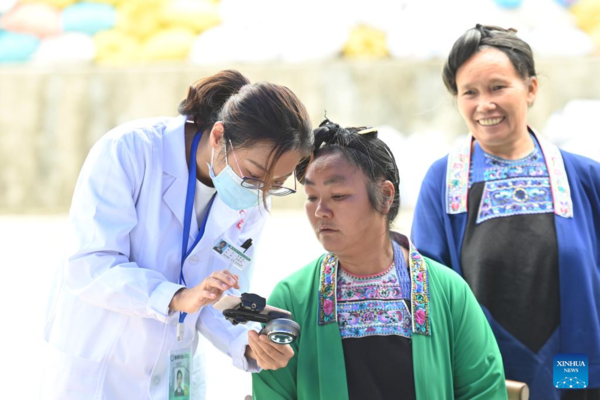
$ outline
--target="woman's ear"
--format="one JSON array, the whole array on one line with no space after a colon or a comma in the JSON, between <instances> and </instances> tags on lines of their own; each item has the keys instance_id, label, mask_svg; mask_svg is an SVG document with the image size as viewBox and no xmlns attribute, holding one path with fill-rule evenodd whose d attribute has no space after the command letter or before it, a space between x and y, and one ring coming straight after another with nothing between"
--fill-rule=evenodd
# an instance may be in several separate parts
<instances>
[{"instance_id":1,"label":"woman's ear","mask_svg":"<svg viewBox=\"0 0 600 400\"><path fill-rule=\"evenodd\" d=\"M533 105L537 96L538 86L538 80L536 76L529 78L527 88L527 103L528 107L534 106Z\"/></svg>"},{"instance_id":2,"label":"woman's ear","mask_svg":"<svg viewBox=\"0 0 600 400\"><path fill-rule=\"evenodd\" d=\"M223 145L222 140L225 140L224 135L224 126L221 121L217 121L213 126L210 132L209 141L210 146L218 153Z\"/></svg>"},{"instance_id":3,"label":"woman's ear","mask_svg":"<svg viewBox=\"0 0 600 400\"><path fill-rule=\"evenodd\" d=\"M384 199L383 204L383 208L382 213L387 214L390 210L393 204L395 192L394 186L392 182L388 180L382 181L381 187L383 198Z\"/></svg>"}]
</instances>

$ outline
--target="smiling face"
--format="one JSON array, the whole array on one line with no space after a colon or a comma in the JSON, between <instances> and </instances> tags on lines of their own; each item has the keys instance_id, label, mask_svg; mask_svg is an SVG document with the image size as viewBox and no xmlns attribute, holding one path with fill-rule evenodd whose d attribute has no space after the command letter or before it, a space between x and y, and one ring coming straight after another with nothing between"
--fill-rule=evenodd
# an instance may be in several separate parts
<instances>
[{"instance_id":1,"label":"smiling face","mask_svg":"<svg viewBox=\"0 0 600 400\"><path fill-rule=\"evenodd\" d=\"M373 239L387 235L387 216L376 211L369 200L367 177L361 170L352 165L341 152L333 152L319 157L308 166L305 176L304 188L307 198L305 205L306 212L316 236L326 250L334 253L339 257L349 256L367 251L371 248Z\"/></svg>"},{"instance_id":2,"label":"smiling face","mask_svg":"<svg viewBox=\"0 0 600 400\"><path fill-rule=\"evenodd\" d=\"M492 48L484 48L466 61L458 70L456 75L457 95L457 103L459 111L472 133L484 150L490 153L502 156L506 154L518 154L525 150L531 144L527 129L527 108L534 102L537 92L537 77L531 77L524 79L519 75L506 54L499 50Z\"/></svg>"}]
</instances>

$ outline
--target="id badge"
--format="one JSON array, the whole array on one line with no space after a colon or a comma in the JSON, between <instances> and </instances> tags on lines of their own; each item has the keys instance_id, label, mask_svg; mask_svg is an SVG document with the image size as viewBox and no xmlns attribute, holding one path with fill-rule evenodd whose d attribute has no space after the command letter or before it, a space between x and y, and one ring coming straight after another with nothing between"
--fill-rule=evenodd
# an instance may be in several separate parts
<instances>
[{"instance_id":1,"label":"id badge","mask_svg":"<svg viewBox=\"0 0 600 400\"><path fill-rule=\"evenodd\" d=\"M170 351L169 356L169 400L190 400L190 389L191 375L192 357L191 350L189 347Z\"/></svg>"},{"instance_id":2,"label":"id badge","mask_svg":"<svg viewBox=\"0 0 600 400\"><path fill-rule=\"evenodd\" d=\"M244 254L244 249L233 244L229 242L225 239L219 239L215 245L212 250L216 253L222 258L228 261L239 269L244 270L251 263L251 259L248 255Z\"/></svg>"}]
</instances>

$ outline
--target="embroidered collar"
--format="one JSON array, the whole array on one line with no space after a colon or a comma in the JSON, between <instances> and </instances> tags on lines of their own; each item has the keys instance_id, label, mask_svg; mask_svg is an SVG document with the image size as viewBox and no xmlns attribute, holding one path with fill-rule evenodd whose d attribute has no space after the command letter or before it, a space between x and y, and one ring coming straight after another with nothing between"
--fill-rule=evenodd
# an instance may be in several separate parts
<instances>
[{"instance_id":1,"label":"embroidered collar","mask_svg":"<svg viewBox=\"0 0 600 400\"><path fill-rule=\"evenodd\" d=\"M410 294L412 313L412 332L424 335L431 335L431 329L429 311L429 295L428 274L427 265L423 258L413 245L409 241L409 274ZM337 276L339 265L338 259L333 253L329 253L324 256L320 266L319 299L319 320L318 322L320 326L327 325L331 323L337 323L338 319L337 314ZM401 272L398 277L401 279Z\"/></svg>"},{"instance_id":2,"label":"embroidered collar","mask_svg":"<svg viewBox=\"0 0 600 400\"><path fill-rule=\"evenodd\" d=\"M534 164L537 160L539 163L539 152L537 146L536 146L531 153L524 157L520 159L514 160L506 160L493 155L488 153L481 149L483 156L486 160L486 165L501 167L509 167L517 165L523 165Z\"/></svg>"},{"instance_id":3,"label":"embroidered collar","mask_svg":"<svg viewBox=\"0 0 600 400\"><path fill-rule=\"evenodd\" d=\"M369 275L356 275L348 271L342 266L340 265L339 267L341 271L344 274L350 277L355 280L359 281L372 280L381 277L390 272L395 265L393 261L392 260L392 264L385 270L378 273L373 274Z\"/></svg>"},{"instance_id":4,"label":"embroidered collar","mask_svg":"<svg viewBox=\"0 0 600 400\"><path fill-rule=\"evenodd\" d=\"M474 137L470 134L467 140L461 144L459 148L449 154L448 159L446 179L446 212L449 214L458 214L467 212L467 203L472 144ZM554 206L554 213L559 216L566 218L573 218L573 204L566 172L563 160L558 147L542 138L533 129L528 127L529 131L536 137L546 161L550 182Z\"/></svg>"}]
</instances>

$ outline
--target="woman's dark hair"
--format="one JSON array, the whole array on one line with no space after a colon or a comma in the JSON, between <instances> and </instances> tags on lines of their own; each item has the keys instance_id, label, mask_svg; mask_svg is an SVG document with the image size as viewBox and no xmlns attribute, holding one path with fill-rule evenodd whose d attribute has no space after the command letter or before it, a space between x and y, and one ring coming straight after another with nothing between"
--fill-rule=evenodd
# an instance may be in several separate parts
<instances>
[{"instance_id":1,"label":"woman's dark hair","mask_svg":"<svg viewBox=\"0 0 600 400\"><path fill-rule=\"evenodd\" d=\"M523 79L536 76L535 65L532 51L529 45L524 41L516 36L516 30L512 29L505 29L493 26L483 26L477 23L476 27L468 30L455 42L446 62L443 68L443 80L446 87L451 94L455 96L457 95L456 75L459 68L474 54L481 50L482 48L491 47L501 51L506 54L519 75Z\"/></svg>"},{"instance_id":2,"label":"woman's dark hair","mask_svg":"<svg viewBox=\"0 0 600 400\"><path fill-rule=\"evenodd\" d=\"M270 160L264 180L270 182L275 164L282 155L290 151L298 151L304 156L310 153L312 142L312 129L308 114L304 106L292 91L286 87L266 82L252 83L240 72L233 70L224 70L214 75L197 81L189 89L187 98L180 103L178 112L191 118L198 129L203 131L210 130L217 121L222 121L225 128L224 135L224 147L231 142L236 149L247 148L262 142L272 144L273 148L269 156Z\"/></svg>"},{"instance_id":3,"label":"woman's dark hair","mask_svg":"<svg viewBox=\"0 0 600 400\"><path fill-rule=\"evenodd\" d=\"M378 136L377 130L372 128L360 127L343 128L337 124L325 119L314 132L315 137L312 155L302 160L296 168L296 175L300 183L304 183L305 174L309 165L320 156L337 152L342 153L350 163L362 171L368 179L367 189L371 205L378 213L383 214L388 200L381 189L380 184L388 179L394 186L394 197L390 208L387 214L388 230L399 212L400 204L400 193L399 188L400 182L399 173L395 159L390 149Z\"/></svg>"}]
</instances>

